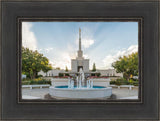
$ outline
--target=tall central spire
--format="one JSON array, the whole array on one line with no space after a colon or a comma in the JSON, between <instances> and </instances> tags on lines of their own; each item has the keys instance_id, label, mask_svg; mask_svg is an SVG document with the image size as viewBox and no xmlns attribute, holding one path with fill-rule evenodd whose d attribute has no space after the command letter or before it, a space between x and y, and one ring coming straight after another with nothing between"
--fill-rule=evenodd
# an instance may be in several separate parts
<instances>
[{"instance_id":1,"label":"tall central spire","mask_svg":"<svg viewBox=\"0 0 160 121\"><path fill-rule=\"evenodd\" d=\"M81 29L79 27L79 50L81 50Z\"/></svg>"},{"instance_id":2,"label":"tall central spire","mask_svg":"<svg viewBox=\"0 0 160 121\"><path fill-rule=\"evenodd\" d=\"M78 58L81 59L83 58L83 51L81 49L81 29L79 27L79 47L78 54Z\"/></svg>"}]
</instances>

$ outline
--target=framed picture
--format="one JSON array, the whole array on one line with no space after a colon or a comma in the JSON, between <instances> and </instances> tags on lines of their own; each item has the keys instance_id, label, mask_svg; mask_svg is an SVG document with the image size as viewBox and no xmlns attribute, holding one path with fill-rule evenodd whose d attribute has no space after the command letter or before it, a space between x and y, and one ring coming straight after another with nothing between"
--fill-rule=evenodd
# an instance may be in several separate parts
<instances>
[{"instance_id":1,"label":"framed picture","mask_svg":"<svg viewBox=\"0 0 160 121\"><path fill-rule=\"evenodd\" d=\"M142 60L141 56L142 54L142 26L143 18L105 18L101 19L95 18L85 18L81 19L77 18L70 18L66 19L56 18L39 19L29 18L18 18L19 32L19 45L21 53L21 57L19 61L21 65L19 69L19 75L25 76L19 80L19 102L47 101L60 103L71 100L73 102L91 102L89 103L98 102L102 103L111 102L133 102L142 103L142 90L141 85L143 78L137 73L142 73L143 69L141 64ZM37 39L40 35L48 37L48 42L40 39L38 41L35 37L37 32ZM126 40L126 44L132 35L133 39L128 44L124 45L124 40ZM122 43L116 45L118 39ZM37 30L31 30L37 27L36 26L40 28ZM121 30L126 27L123 32ZM120 38L120 35L125 37ZM40 93L37 96L37 91ZM115 53L112 57L111 54ZM77 50L77 54L73 54L76 52ZM114 38L115 36L119 38Z\"/></svg>"},{"instance_id":2,"label":"framed picture","mask_svg":"<svg viewBox=\"0 0 160 121\"><path fill-rule=\"evenodd\" d=\"M2 90L1 95L2 103L2 119L35 120L96 120L116 120L147 119L158 120L159 106L158 94L159 94L158 86L159 72L159 59L158 17L158 6L159 2L155 1L149 2L144 1L140 2L129 1L125 2L121 1L106 1L102 2L94 1L79 1L74 2L68 1L16 1L14 2L8 1L1 2L2 12L2 31L1 58L2 62L1 75L1 84Z\"/></svg>"}]
</instances>

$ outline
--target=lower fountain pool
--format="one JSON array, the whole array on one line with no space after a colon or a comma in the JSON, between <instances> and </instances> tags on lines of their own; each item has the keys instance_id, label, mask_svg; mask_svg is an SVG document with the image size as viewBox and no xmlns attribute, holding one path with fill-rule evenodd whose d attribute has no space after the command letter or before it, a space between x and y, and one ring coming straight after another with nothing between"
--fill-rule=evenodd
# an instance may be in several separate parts
<instances>
[{"instance_id":1,"label":"lower fountain pool","mask_svg":"<svg viewBox=\"0 0 160 121\"><path fill-rule=\"evenodd\" d=\"M112 94L112 87L110 87L98 86L94 85L93 80L87 79L89 80L85 79L84 73L82 69L80 69L79 76L74 80L70 78L68 80L68 85L54 86L54 85L49 88L49 93L52 97L57 98L61 98L78 99L89 99L106 98L110 98L110 97Z\"/></svg>"},{"instance_id":2,"label":"lower fountain pool","mask_svg":"<svg viewBox=\"0 0 160 121\"><path fill-rule=\"evenodd\" d=\"M112 94L112 87L95 86L94 86L91 88L84 87L78 88L76 87L72 88L68 88L68 86L60 86L52 87L54 86L50 87L50 95L54 97L68 98L75 99L88 99L103 98L110 98L110 97Z\"/></svg>"}]
</instances>

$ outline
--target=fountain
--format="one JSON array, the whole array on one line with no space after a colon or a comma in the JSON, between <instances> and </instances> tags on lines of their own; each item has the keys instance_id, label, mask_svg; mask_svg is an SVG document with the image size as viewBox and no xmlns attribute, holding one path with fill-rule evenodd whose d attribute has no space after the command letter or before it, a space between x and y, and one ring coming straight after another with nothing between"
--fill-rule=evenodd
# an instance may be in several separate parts
<instances>
[{"instance_id":1,"label":"fountain","mask_svg":"<svg viewBox=\"0 0 160 121\"><path fill-rule=\"evenodd\" d=\"M73 78L68 78L68 85L56 86L55 87L53 86L50 87L49 92L52 97L59 98L76 99L92 99L105 98L109 98L112 94L112 87L110 87L98 86L94 85L93 80L89 79L85 79L85 77L84 73L82 69L80 69L80 71L77 77L75 77L75 81Z\"/></svg>"},{"instance_id":2,"label":"fountain","mask_svg":"<svg viewBox=\"0 0 160 121\"><path fill-rule=\"evenodd\" d=\"M82 69L80 69L79 76L77 76L76 80L77 84L76 88L82 89L80 88L84 87L81 85L85 85L83 84L85 80L85 78L84 73ZM68 88L75 88L74 85L74 80L69 78L68 83ZM87 80L87 83L86 87L89 88L93 88L93 81L91 80Z\"/></svg>"},{"instance_id":3,"label":"fountain","mask_svg":"<svg viewBox=\"0 0 160 121\"><path fill-rule=\"evenodd\" d=\"M81 46L81 30L79 27L79 49L77 55L78 55L76 59L72 60L71 61L71 65L74 65L71 67L76 67L71 69L73 73L74 72L75 72L74 75L76 75L77 70L81 69L80 70L78 73L78 75L73 78L68 78L68 84L64 85L63 84L59 86L54 86L54 84L50 87L49 92L50 95L55 98L80 99L90 99L105 98L109 98L112 94L112 89L111 87L99 86L95 85L93 80L89 79L86 78L84 72L85 70L85 72L89 72L89 59L84 59L83 54L83 52ZM82 67L84 68L84 71L83 70L79 67Z\"/></svg>"}]
</instances>

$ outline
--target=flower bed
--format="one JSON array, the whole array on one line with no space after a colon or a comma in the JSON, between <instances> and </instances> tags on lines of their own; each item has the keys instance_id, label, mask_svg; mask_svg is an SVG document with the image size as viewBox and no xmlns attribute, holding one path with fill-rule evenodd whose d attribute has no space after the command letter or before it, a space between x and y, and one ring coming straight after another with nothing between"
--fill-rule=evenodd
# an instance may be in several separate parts
<instances>
[{"instance_id":1,"label":"flower bed","mask_svg":"<svg viewBox=\"0 0 160 121\"><path fill-rule=\"evenodd\" d=\"M63 77L59 76L53 76L53 78L71 78L73 76L61 76Z\"/></svg>"},{"instance_id":2,"label":"flower bed","mask_svg":"<svg viewBox=\"0 0 160 121\"><path fill-rule=\"evenodd\" d=\"M91 79L96 78L110 78L107 76L98 76L100 77L96 76L89 76L91 77L87 77Z\"/></svg>"}]
</instances>

